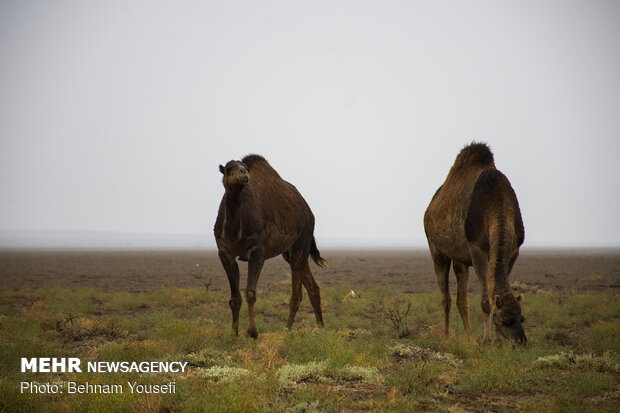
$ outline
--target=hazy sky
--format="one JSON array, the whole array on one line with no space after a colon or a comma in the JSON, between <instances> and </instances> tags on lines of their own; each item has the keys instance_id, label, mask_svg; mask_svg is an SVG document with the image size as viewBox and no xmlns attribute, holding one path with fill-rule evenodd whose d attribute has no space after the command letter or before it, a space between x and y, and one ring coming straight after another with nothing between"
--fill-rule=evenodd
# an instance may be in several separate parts
<instances>
[{"instance_id":1,"label":"hazy sky","mask_svg":"<svg viewBox=\"0 0 620 413\"><path fill-rule=\"evenodd\" d=\"M218 165L254 152L264 155L282 176L298 188L315 213L317 244L426 246L421 218L434 192L443 181L459 150L474 139L490 143L498 168L508 176L518 196L526 230L526 246L620 246L620 1L419 1L56 1L0 0L0 230L6 234L22 231L99 231L166 235L188 234L214 246L212 230L223 189Z\"/></svg>"}]
</instances>

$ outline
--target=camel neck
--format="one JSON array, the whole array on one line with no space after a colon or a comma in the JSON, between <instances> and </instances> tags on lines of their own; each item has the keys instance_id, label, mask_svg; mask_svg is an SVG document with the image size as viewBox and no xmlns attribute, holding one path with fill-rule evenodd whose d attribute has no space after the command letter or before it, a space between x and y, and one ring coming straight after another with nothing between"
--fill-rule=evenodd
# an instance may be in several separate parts
<instances>
[{"instance_id":1,"label":"camel neck","mask_svg":"<svg viewBox=\"0 0 620 413\"><path fill-rule=\"evenodd\" d=\"M236 187L227 189L225 195L225 200L227 213L231 213L236 214L239 210L241 206L243 193L246 191L245 187Z\"/></svg>"},{"instance_id":2,"label":"camel neck","mask_svg":"<svg viewBox=\"0 0 620 413\"><path fill-rule=\"evenodd\" d=\"M496 279L493 286L492 296L498 295L503 296L511 292L510 286L507 281L506 279L502 279L498 280Z\"/></svg>"},{"instance_id":3,"label":"camel neck","mask_svg":"<svg viewBox=\"0 0 620 413\"><path fill-rule=\"evenodd\" d=\"M497 295L503 296L510 291L510 287L507 276L505 268L503 263L497 262L493 271L491 290L492 296Z\"/></svg>"},{"instance_id":4,"label":"camel neck","mask_svg":"<svg viewBox=\"0 0 620 413\"><path fill-rule=\"evenodd\" d=\"M243 194L246 188L233 188L231 189L227 189L225 195L225 211L223 227L223 237L227 239L237 239L240 237L241 227L241 214L240 212L242 204Z\"/></svg>"}]
</instances>

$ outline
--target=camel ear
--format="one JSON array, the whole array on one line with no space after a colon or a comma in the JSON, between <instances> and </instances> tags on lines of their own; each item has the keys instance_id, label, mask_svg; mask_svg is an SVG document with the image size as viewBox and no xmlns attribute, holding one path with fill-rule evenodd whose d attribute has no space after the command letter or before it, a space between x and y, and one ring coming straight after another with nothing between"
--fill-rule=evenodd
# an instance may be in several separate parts
<instances>
[{"instance_id":1,"label":"camel ear","mask_svg":"<svg viewBox=\"0 0 620 413\"><path fill-rule=\"evenodd\" d=\"M500 296L499 295L495 295L494 299L495 307L499 309L500 308L502 307L503 302Z\"/></svg>"},{"instance_id":2,"label":"camel ear","mask_svg":"<svg viewBox=\"0 0 620 413\"><path fill-rule=\"evenodd\" d=\"M225 174L225 170L224 166L220 165L219 166L219 171L223 174Z\"/></svg>"}]
</instances>

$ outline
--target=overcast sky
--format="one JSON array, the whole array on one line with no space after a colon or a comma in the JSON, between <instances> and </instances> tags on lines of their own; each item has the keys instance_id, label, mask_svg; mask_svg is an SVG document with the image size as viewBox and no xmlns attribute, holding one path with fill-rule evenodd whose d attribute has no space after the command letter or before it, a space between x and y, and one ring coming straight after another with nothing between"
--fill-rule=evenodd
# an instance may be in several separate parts
<instances>
[{"instance_id":1,"label":"overcast sky","mask_svg":"<svg viewBox=\"0 0 620 413\"><path fill-rule=\"evenodd\" d=\"M315 234L320 245L426 246L422 217L435 190L442 184L460 148L473 140L486 141L495 153L496 166L508 176L518 196L526 231L525 246L620 246L620 1L435 2L431 1L54 1L0 1L0 227L5 245L18 244L27 236L58 231L59 237L78 231L94 243L106 233L154 235L164 239L186 234L207 246L215 246L212 230L223 189L218 165L251 153L263 154L283 178L296 185L317 217Z\"/></svg>"}]
</instances>

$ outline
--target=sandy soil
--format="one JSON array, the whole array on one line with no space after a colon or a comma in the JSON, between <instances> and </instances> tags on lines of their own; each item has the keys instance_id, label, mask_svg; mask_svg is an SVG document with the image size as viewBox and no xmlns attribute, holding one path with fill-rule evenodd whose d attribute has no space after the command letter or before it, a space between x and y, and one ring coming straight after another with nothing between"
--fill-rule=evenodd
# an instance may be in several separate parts
<instances>
[{"instance_id":1,"label":"sandy soil","mask_svg":"<svg viewBox=\"0 0 620 413\"><path fill-rule=\"evenodd\" d=\"M161 286L202 287L209 282L211 289L228 290L227 279L214 250L0 250L0 288L35 288L56 286L77 288L90 287L111 291L148 291ZM320 287L341 287L358 291L384 286L407 292L429 292L437 289L430 256L426 250L324 250L321 255L331 263L329 270L310 265ZM540 289L570 293L591 291L615 294L620 293L620 250L526 250L522 251L510 277L511 282L518 282L524 292ZM290 278L288 264L280 257L266 261L259 283L259 290L287 288ZM470 269L470 291L479 292L478 279ZM242 287L245 283L247 263L240 263ZM456 291L452 274L452 292Z\"/></svg>"}]
</instances>

